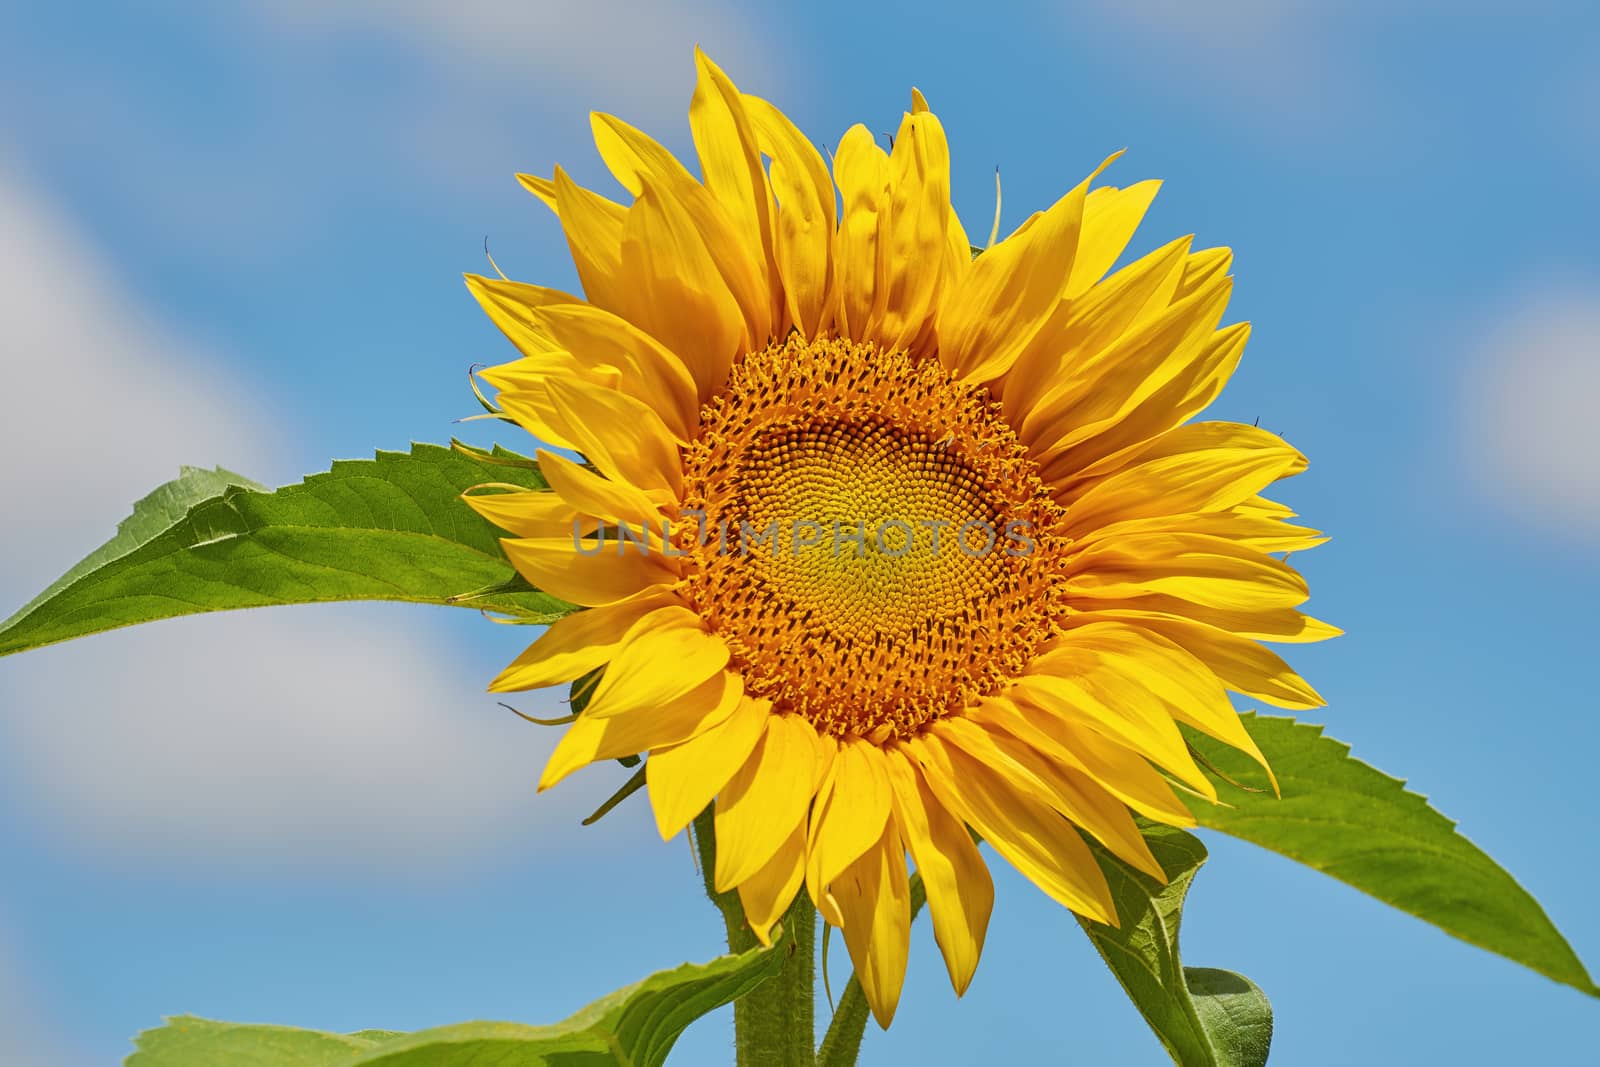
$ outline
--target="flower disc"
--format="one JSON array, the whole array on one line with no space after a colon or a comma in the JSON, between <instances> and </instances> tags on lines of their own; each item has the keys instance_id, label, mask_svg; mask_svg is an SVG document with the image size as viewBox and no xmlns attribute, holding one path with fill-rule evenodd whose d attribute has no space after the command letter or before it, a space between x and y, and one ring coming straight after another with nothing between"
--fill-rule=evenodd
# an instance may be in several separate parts
<instances>
[{"instance_id":1,"label":"flower disc","mask_svg":"<svg viewBox=\"0 0 1600 1067\"><path fill-rule=\"evenodd\" d=\"M771 700L775 711L803 714L821 732L838 736L911 737L923 723L996 693L1060 627L1065 539L1057 530L1062 513L986 390L961 381L939 364L836 339L809 344L794 338L747 357L703 414L700 433L685 458L685 507L704 517L703 528L680 528L677 539L695 562L686 569L684 597L727 642L748 694Z\"/></svg>"}]
</instances>

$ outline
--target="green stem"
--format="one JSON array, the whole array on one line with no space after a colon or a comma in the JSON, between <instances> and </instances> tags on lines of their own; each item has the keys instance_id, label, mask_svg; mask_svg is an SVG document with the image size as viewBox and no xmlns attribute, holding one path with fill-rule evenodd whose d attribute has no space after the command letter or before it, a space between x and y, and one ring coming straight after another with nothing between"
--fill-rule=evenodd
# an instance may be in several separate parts
<instances>
[{"instance_id":1,"label":"green stem","mask_svg":"<svg viewBox=\"0 0 1600 1067\"><path fill-rule=\"evenodd\" d=\"M737 1067L814 1067L814 967L816 911L805 891L800 891L781 921L790 942L790 955L781 971L735 1002ZM693 833L707 895L723 915L730 951L744 952L758 943L746 920L736 891L719 893L714 886L715 836L711 808L706 809L694 822Z\"/></svg>"}]
</instances>

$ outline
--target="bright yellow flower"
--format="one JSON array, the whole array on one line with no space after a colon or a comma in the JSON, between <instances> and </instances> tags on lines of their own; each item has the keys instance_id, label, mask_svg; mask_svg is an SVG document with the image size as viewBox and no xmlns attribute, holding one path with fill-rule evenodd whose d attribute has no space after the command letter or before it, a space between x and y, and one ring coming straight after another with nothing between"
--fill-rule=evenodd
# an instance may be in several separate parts
<instances>
[{"instance_id":1,"label":"bright yellow flower","mask_svg":"<svg viewBox=\"0 0 1600 1067\"><path fill-rule=\"evenodd\" d=\"M486 373L505 412L542 441L584 455L586 466L547 450L537 455L552 492L472 493L469 503L512 535L504 550L533 585L586 608L558 622L493 682L495 692L553 686L607 665L585 712L569 727L541 777L541 790L590 763L645 752L650 799L663 837L676 834L715 799L716 886L739 891L750 926L764 939L802 885L844 937L874 1015L887 1026L899 996L909 945L908 853L924 880L935 937L958 993L973 977L992 906L992 883L969 828L1054 899L1093 920L1117 921L1106 884L1082 833L1155 878L1162 875L1130 812L1175 825L1194 824L1172 784L1214 798L1179 729L1181 723L1261 758L1229 702L1228 690L1294 709L1320 705L1317 693L1259 641L1310 642L1338 632L1296 610L1309 594L1301 577L1277 556L1323 540L1259 493L1306 462L1278 436L1243 424L1189 421L1215 398L1239 360L1249 326L1219 327L1230 293L1230 253L1177 240L1112 273L1159 184L1074 189L975 259L950 202L946 135L919 93L887 153L860 124L840 138L831 163L771 103L742 93L703 54L689 115L703 182L648 136L608 114L592 119L600 155L634 200L625 206L574 184L564 172L520 180L559 215L586 296L474 276L469 287L524 357Z\"/></svg>"}]
</instances>

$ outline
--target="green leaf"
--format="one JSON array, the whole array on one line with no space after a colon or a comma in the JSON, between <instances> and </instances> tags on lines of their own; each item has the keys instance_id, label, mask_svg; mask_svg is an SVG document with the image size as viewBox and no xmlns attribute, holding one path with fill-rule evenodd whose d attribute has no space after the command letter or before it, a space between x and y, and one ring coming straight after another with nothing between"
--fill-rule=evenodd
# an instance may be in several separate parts
<instances>
[{"instance_id":1,"label":"green leaf","mask_svg":"<svg viewBox=\"0 0 1600 1067\"><path fill-rule=\"evenodd\" d=\"M235 1024L185 1016L169 1018L166 1026L143 1032L136 1040L137 1051L125 1061L131 1067L307 1067L341 1067L357 1055L376 1047L376 1042L362 1036L327 1033L276 1026Z\"/></svg>"},{"instance_id":2,"label":"green leaf","mask_svg":"<svg viewBox=\"0 0 1600 1067\"><path fill-rule=\"evenodd\" d=\"M402 1034L374 1030L344 1035L273 1026L220 1023L192 1017L173 1017L165 1026L139 1034L126 1067L661 1067L679 1035L695 1020L745 994L781 969L791 947L788 937L779 937L772 946L661 972L593 1003L562 1023L542 1027L500 1022L473 1022Z\"/></svg>"},{"instance_id":3,"label":"green leaf","mask_svg":"<svg viewBox=\"0 0 1600 1067\"><path fill-rule=\"evenodd\" d=\"M1234 1050L1239 1063L1259 1067L1267 1062L1273 1031L1273 1019L1270 1005L1263 991L1247 977L1224 969L1185 967L1186 983L1201 1021L1216 1044Z\"/></svg>"},{"instance_id":4,"label":"green leaf","mask_svg":"<svg viewBox=\"0 0 1600 1067\"><path fill-rule=\"evenodd\" d=\"M1208 856L1201 841L1173 827L1141 823L1147 842L1168 878L1166 886L1120 861L1098 845L1091 843L1111 890L1121 925L1112 927L1079 917L1081 926L1160 1041L1180 1067L1264 1067L1272 1036L1272 1012L1266 997L1251 981L1230 971L1182 966L1177 946L1184 900L1194 875Z\"/></svg>"},{"instance_id":5,"label":"green leaf","mask_svg":"<svg viewBox=\"0 0 1600 1067\"><path fill-rule=\"evenodd\" d=\"M1278 777L1283 797L1220 784L1221 805L1191 797L1187 800L1201 824L1265 847L1338 879L1455 936L1592 995L1600 996L1582 963L1537 902L1509 874L1455 829L1455 824L1397 780L1350 756L1350 746L1323 735L1322 727L1248 713L1240 716ZM1261 772L1247 755L1198 735L1191 742L1218 771L1237 782L1262 784Z\"/></svg>"},{"instance_id":6,"label":"green leaf","mask_svg":"<svg viewBox=\"0 0 1600 1067\"><path fill-rule=\"evenodd\" d=\"M230 472L189 469L139 502L115 536L0 626L0 656L122 626L195 613L279 604L358 600L386 600L476 607L516 616L519 621L546 622L570 612L571 607L526 585L509 565L498 544L499 532L458 499L463 490L484 482L508 482L533 489L542 485L537 472L504 463L522 459L505 453L480 459L436 445L414 445L410 453L379 452L374 460L334 462L331 470L270 493Z\"/></svg>"}]
</instances>

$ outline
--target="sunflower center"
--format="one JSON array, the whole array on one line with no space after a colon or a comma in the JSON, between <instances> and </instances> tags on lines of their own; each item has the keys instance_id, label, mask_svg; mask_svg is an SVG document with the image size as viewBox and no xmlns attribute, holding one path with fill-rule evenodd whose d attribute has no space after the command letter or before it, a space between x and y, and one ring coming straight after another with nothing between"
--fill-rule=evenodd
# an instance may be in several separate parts
<instances>
[{"instance_id":1,"label":"sunflower center","mask_svg":"<svg viewBox=\"0 0 1600 1067\"><path fill-rule=\"evenodd\" d=\"M776 710L799 713L834 735L902 736L1001 687L1055 630L1064 539L1057 531L1062 513L985 390L958 382L937 363L837 339L809 344L793 339L749 356L731 373L727 389L703 408L699 433L686 458L685 508L697 513L676 531L677 547L691 556L686 591L698 610L728 642L751 695L772 699Z\"/></svg>"}]
</instances>

